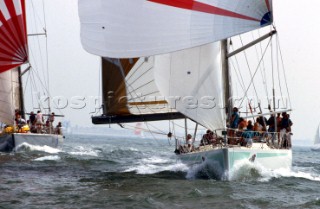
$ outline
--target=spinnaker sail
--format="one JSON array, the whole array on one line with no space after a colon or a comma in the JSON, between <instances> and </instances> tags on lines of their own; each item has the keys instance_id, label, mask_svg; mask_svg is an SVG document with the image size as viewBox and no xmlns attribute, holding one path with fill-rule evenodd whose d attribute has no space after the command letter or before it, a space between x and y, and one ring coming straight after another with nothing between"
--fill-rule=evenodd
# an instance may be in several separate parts
<instances>
[{"instance_id":1,"label":"spinnaker sail","mask_svg":"<svg viewBox=\"0 0 320 209\"><path fill-rule=\"evenodd\" d=\"M28 58L27 36L26 29L25 4L24 0L1 0L0 3L0 73L14 68L26 62Z\"/></svg>"},{"instance_id":2,"label":"spinnaker sail","mask_svg":"<svg viewBox=\"0 0 320 209\"><path fill-rule=\"evenodd\" d=\"M239 1L229 0L197 0L110 0L106 1L96 0L79 0L79 13L81 25L81 41L84 49L90 53L105 57L120 58L125 58L140 57L166 53L194 47L217 41L239 34L263 27L272 23L272 0L243 0Z\"/></svg>"}]
</instances>

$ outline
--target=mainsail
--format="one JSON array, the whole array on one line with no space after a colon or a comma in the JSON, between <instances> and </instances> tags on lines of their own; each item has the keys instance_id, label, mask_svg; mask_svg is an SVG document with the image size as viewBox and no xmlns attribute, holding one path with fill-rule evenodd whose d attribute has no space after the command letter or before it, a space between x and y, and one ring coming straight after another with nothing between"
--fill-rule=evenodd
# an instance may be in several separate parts
<instances>
[{"instance_id":1,"label":"mainsail","mask_svg":"<svg viewBox=\"0 0 320 209\"><path fill-rule=\"evenodd\" d=\"M315 144L320 145L320 123L318 126L314 140L314 144L317 145Z\"/></svg>"},{"instance_id":2,"label":"mainsail","mask_svg":"<svg viewBox=\"0 0 320 209\"><path fill-rule=\"evenodd\" d=\"M143 121L162 120L181 118L184 116L176 112L176 110L170 108L166 100L160 93L155 83L153 66L154 68L154 57L148 58L120 59L102 58L102 79L103 101L103 116L93 117L93 123L110 123L133 122Z\"/></svg>"},{"instance_id":3,"label":"mainsail","mask_svg":"<svg viewBox=\"0 0 320 209\"><path fill-rule=\"evenodd\" d=\"M28 58L27 40L26 27L25 8L25 4L24 0L1 0L0 3L0 73L14 68L24 63Z\"/></svg>"},{"instance_id":4,"label":"mainsail","mask_svg":"<svg viewBox=\"0 0 320 209\"><path fill-rule=\"evenodd\" d=\"M11 125L14 123L15 115L14 113L16 109L20 109L20 95L19 74L19 70L18 68L14 68L14 69L0 73L0 120L1 122L6 124Z\"/></svg>"},{"instance_id":5,"label":"mainsail","mask_svg":"<svg viewBox=\"0 0 320 209\"><path fill-rule=\"evenodd\" d=\"M213 130L221 129L225 128L225 108L223 97L222 67L221 46L220 41L202 46L163 55L155 56L155 73L156 83L162 95L166 97L171 107L182 113L191 119L204 126Z\"/></svg>"},{"instance_id":6,"label":"mainsail","mask_svg":"<svg viewBox=\"0 0 320 209\"><path fill-rule=\"evenodd\" d=\"M166 53L194 47L217 41L271 24L272 20L272 0L243 0L239 1L229 0L162 0L110 0L106 1L96 0L79 0L79 13L81 25L81 39L84 49L90 53L105 57L124 58L140 57Z\"/></svg>"}]
</instances>

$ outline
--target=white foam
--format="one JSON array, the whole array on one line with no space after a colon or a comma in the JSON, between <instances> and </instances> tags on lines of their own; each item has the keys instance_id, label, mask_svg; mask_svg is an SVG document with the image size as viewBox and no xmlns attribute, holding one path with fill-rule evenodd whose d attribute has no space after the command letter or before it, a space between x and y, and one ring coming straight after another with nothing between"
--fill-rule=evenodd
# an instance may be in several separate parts
<instances>
[{"instance_id":1,"label":"white foam","mask_svg":"<svg viewBox=\"0 0 320 209\"><path fill-rule=\"evenodd\" d=\"M21 144L15 148L15 151L19 152L20 151L40 151L52 154L55 154L61 152L61 150L46 145L42 146L36 145L32 145L25 142Z\"/></svg>"},{"instance_id":2,"label":"white foam","mask_svg":"<svg viewBox=\"0 0 320 209\"><path fill-rule=\"evenodd\" d=\"M294 168L294 169L290 171L288 170L280 169L273 171L274 177L289 177L302 178L307 179L313 181L320 181L320 177L319 174L312 173L301 171L299 171L299 168Z\"/></svg>"},{"instance_id":3,"label":"white foam","mask_svg":"<svg viewBox=\"0 0 320 209\"><path fill-rule=\"evenodd\" d=\"M134 171L138 174L153 174L158 173L164 171L171 171L175 172L180 171L187 171L188 169L188 168L185 164L179 163L175 164L174 164L163 166L148 164L141 164L127 169L123 172L130 172Z\"/></svg>"},{"instance_id":4,"label":"white foam","mask_svg":"<svg viewBox=\"0 0 320 209\"><path fill-rule=\"evenodd\" d=\"M158 173L164 171L171 171L175 172L180 171L187 171L188 167L184 164L175 160L170 159L169 157L165 157L163 158L159 156L153 156L151 157L142 159L135 165L125 170L125 172L130 172L134 171L138 174L153 174Z\"/></svg>"},{"instance_id":5,"label":"white foam","mask_svg":"<svg viewBox=\"0 0 320 209\"><path fill-rule=\"evenodd\" d=\"M46 156L35 159L33 160L36 161L57 161L61 159L60 157L55 155L56 156Z\"/></svg>"},{"instance_id":6,"label":"white foam","mask_svg":"<svg viewBox=\"0 0 320 209\"><path fill-rule=\"evenodd\" d=\"M314 174L311 172L301 171L302 168L300 168L296 167L291 170L290 169L282 168L274 170L270 170L265 168L261 165L257 163L253 163L246 160L238 162L235 166L233 170L229 173L229 179L232 180L248 180L253 179L261 181L268 181L272 178L281 178L285 177L286 178L293 177L298 178L302 178L314 181L320 181L320 177L318 174Z\"/></svg>"},{"instance_id":7,"label":"white foam","mask_svg":"<svg viewBox=\"0 0 320 209\"><path fill-rule=\"evenodd\" d=\"M161 163L168 163L169 161L168 159L164 159L159 157L154 156L152 157L146 158L142 160L144 163L160 164Z\"/></svg>"},{"instance_id":8,"label":"white foam","mask_svg":"<svg viewBox=\"0 0 320 209\"><path fill-rule=\"evenodd\" d=\"M269 175L267 170L262 166L260 164L251 162L245 159L245 160L238 161L234 166L232 170L229 173L229 180L233 181L236 180L250 180L254 179L255 180L266 181L270 179L271 178Z\"/></svg>"},{"instance_id":9,"label":"white foam","mask_svg":"<svg viewBox=\"0 0 320 209\"><path fill-rule=\"evenodd\" d=\"M85 148L81 146L80 146L76 148L78 150L76 151L70 152L68 153L72 155L85 156L89 156L98 157L100 152L102 151L98 150L94 150L90 148Z\"/></svg>"}]
</instances>

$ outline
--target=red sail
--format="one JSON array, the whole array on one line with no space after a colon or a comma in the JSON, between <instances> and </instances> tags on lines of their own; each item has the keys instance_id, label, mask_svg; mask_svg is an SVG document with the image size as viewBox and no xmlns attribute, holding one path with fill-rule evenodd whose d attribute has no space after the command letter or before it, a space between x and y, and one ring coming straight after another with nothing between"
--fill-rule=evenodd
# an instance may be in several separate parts
<instances>
[{"instance_id":1,"label":"red sail","mask_svg":"<svg viewBox=\"0 0 320 209\"><path fill-rule=\"evenodd\" d=\"M28 57L27 38L26 28L25 5L24 0L1 0L0 3L0 73L5 71L21 65L22 64L27 61Z\"/></svg>"}]
</instances>

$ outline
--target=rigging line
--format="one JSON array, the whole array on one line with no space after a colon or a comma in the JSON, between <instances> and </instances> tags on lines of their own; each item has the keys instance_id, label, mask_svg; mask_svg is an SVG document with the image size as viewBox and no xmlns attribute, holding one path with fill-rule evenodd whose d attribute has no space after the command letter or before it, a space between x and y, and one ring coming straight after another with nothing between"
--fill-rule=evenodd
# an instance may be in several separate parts
<instances>
[{"instance_id":1,"label":"rigging line","mask_svg":"<svg viewBox=\"0 0 320 209\"><path fill-rule=\"evenodd\" d=\"M41 19L38 13L34 12L35 10L34 2L35 1L31 0L31 6L33 10L33 12L30 12L35 16L33 17L38 17L33 19L35 20L38 19L39 22L41 22ZM36 29L35 25L34 26Z\"/></svg>"},{"instance_id":2,"label":"rigging line","mask_svg":"<svg viewBox=\"0 0 320 209\"><path fill-rule=\"evenodd\" d=\"M234 56L234 58L237 66L238 67L234 66L234 63L232 61L234 59L231 59L231 64L233 65L235 70L236 74L239 78L240 75L241 80L238 79L241 87L242 87L244 91L245 87L245 83L240 71L240 66L238 61L237 56ZM232 44L231 46L233 51L235 50ZM239 71L236 71L237 70Z\"/></svg>"},{"instance_id":3,"label":"rigging line","mask_svg":"<svg viewBox=\"0 0 320 209\"><path fill-rule=\"evenodd\" d=\"M136 66L135 70L133 71L132 72L130 76L129 75L128 80L134 75L137 71L145 62L146 61L141 62L139 65L137 65L139 61L139 59L134 66ZM144 59L145 60L145 58L137 58L140 59ZM149 67L152 68L152 66Z\"/></svg>"},{"instance_id":4,"label":"rigging line","mask_svg":"<svg viewBox=\"0 0 320 209\"><path fill-rule=\"evenodd\" d=\"M180 146L181 142L180 140L186 138L184 136L182 137L183 136L178 136L177 133L175 125L178 125L172 121L173 129L173 136L177 139L181 139L179 140L178 141ZM182 127L183 129L185 128L183 127Z\"/></svg>"},{"instance_id":5,"label":"rigging line","mask_svg":"<svg viewBox=\"0 0 320 209\"><path fill-rule=\"evenodd\" d=\"M153 132L154 134L165 135L166 135L166 133L158 132L156 132L152 130L143 128L138 128L141 130L147 132L151 132L149 133ZM129 130L135 130L136 128L137 127L132 125L126 124L125 127L122 127ZM127 128L128 127L130 128Z\"/></svg>"},{"instance_id":6,"label":"rigging line","mask_svg":"<svg viewBox=\"0 0 320 209\"><path fill-rule=\"evenodd\" d=\"M138 77L134 80L130 82L133 83L134 83L149 72L152 68L153 67L150 67ZM133 74L132 74L131 76L126 79L129 80L131 79L129 78L133 76ZM138 67L140 68L142 65L142 64ZM134 71L136 72L138 68Z\"/></svg>"},{"instance_id":7,"label":"rigging line","mask_svg":"<svg viewBox=\"0 0 320 209\"><path fill-rule=\"evenodd\" d=\"M135 98L136 99L140 99L140 102L144 102L142 96L139 96L138 93L137 94L132 86L132 84L131 84L127 81L125 77L124 76L124 81L126 85L127 86L133 90L134 91L128 91L129 95L133 98L134 98L132 94L134 93L134 94L139 97ZM155 113L157 112L150 108L147 104L146 106L145 104L144 109L148 109L151 113ZM142 114L142 112L137 105L136 108L139 112L139 114ZM122 68L122 65L120 70L124 70ZM152 66L149 70L153 68L153 66ZM142 62L145 63L145 61ZM141 64L140 66L142 66ZM167 109L169 109L168 107Z\"/></svg>"},{"instance_id":8,"label":"rigging line","mask_svg":"<svg viewBox=\"0 0 320 209\"><path fill-rule=\"evenodd\" d=\"M285 84L288 96L290 106L291 108L291 99L288 87L286 72L284 65L284 61L283 59L281 47L280 48L279 36L277 36L277 41L280 55L282 67L284 76Z\"/></svg>"},{"instance_id":9,"label":"rigging line","mask_svg":"<svg viewBox=\"0 0 320 209\"><path fill-rule=\"evenodd\" d=\"M246 52L244 50L243 54L244 52L244 56L247 64L248 70L249 68L250 77L252 77L252 73L251 70L247 56ZM259 98L255 85L253 79L252 82L255 94L256 94L257 99L259 99ZM241 36L240 37L239 35L242 46L244 46Z\"/></svg>"},{"instance_id":10,"label":"rigging line","mask_svg":"<svg viewBox=\"0 0 320 209\"><path fill-rule=\"evenodd\" d=\"M285 102L283 96L281 81L280 69L279 56L279 46L278 39L276 39L277 47L276 45L277 49L276 51L277 53L277 66L278 78L278 82L280 93L282 100L283 105L285 106Z\"/></svg>"},{"instance_id":11,"label":"rigging line","mask_svg":"<svg viewBox=\"0 0 320 209\"><path fill-rule=\"evenodd\" d=\"M249 89L250 89L251 84L252 86L253 80L254 78L259 69L260 63L261 65L262 60L264 57L266 53L268 46L270 45L271 39L269 39L269 41L260 60L256 69L252 77L251 78L251 82L250 82L248 87L245 93L245 97L244 95L245 98L247 94ZM241 106L244 100L244 98L243 98L240 104L240 106Z\"/></svg>"},{"instance_id":12,"label":"rigging line","mask_svg":"<svg viewBox=\"0 0 320 209\"><path fill-rule=\"evenodd\" d=\"M43 87L46 92L43 93L46 93L50 96L49 92L45 85L43 84L42 80L39 75L35 68L31 67L31 70L32 68L35 72L35 74L38 79L40 83Z\"/></svg>"},{"instance_id":13,"label":"rigging line","mask_svg":"<svg viewBox=\"0 0 320 209\"><path fill-rule=\"evenodd\" d=\"M237 77L238 81L239 82L243 92L245 91L245 86L243 86L241 85L241 81L239 81L239 76L236 70L235 68L235 72L237 73L235 73ZM245 96L248 101L249 103L250 101L250 97L249 99L248 95ZM234 69L235 67L232 59L231 62L232 65ZM240 76L242 79L243 79L241 75ZM251 114L253 114L252 111ZM243 85L245 85L244 83Z\"/></svg>"},{"instance_id":14,"label":"rigging line","mask_svg":"<svg viewBox=\"0 0 320 209\"><path fill-rule=\"evenodd\" d=\"M154 82L154 80L151 80L147 82L142 84L136 88L135 87L135 91L134 89L133 92L138 90L139 89L140 89L148 85L149 85L149 84ZM132 84L131 83L131 85L132 85Z\"/></svg>"},{"instance_id":15,"label":"rigging line","mask_svg":"<svg viewBox=\"0 0 320 209\"><path fill-rule=\"evenodd\" d=\"M261 73L262 79L264 84L264 88L266 93L267 99L269 102L269 94L267 84L267 80L266 69L264 60L262 60L262 70L260 71ZM258 62L259 60L259 54L256 44L255 47L257 58ZM260 49L260 54L264 53L263 52L262 47L262 42L259 43ZM261 37L260 32L258 29L258 33L259 37ZM253 32L252 35L253 37Z\"/></svg>"},{"instance_id":16,"label":"rigging line","mask_svg":"<svg viewBox=\"0 0 320 209\"><path fill-rule=\"evenodd\" d=\"M34 106L33 94L32 96L33 89L32 74L32 73L30 70L28 74L30 77L30 84L31 96L32 110Z\"/></svg>"},{"instance_id":17,"label":"rigging line","mask_svg":"<svg viewBox=\"0 0 320 209\"><path fill-rule=\"evenodd\" d=\"M146 101L141 98L144 98L146 96L150 96L155 94L160 92L158 91L151 92L143 95L137 95L139 94L134 91L131 92L133 93L137 96L133 98L128 98L128 101L133 101L140 98L142 103L143 102ZM156 96L154 96L155 98L156 100ZM160 98L160 95L159 96Z\"/></svg>"},{"instance_id":18,"label":"rigging line","mask_svg":"<svg viewBox=\"0 0 320 209\"><path fill-rule=\"evenodd\" d=\"M181 125L179 125L179 124L172 121L172 125L173 123L174 125L179 127L183 129L185 129L185 127ZM203 130L207 130L209 128L204 128L206 127L202 128L198 128L199 131ZM187 128L187 130L194 130L194 128ZM201 124L198 125L203 126Z\"/></svg>"},{"instance_id":19,"label":"rigging line","mask_svg":"<svg viewBox=\"0 0 320 209\"><path fill-rule=\"evenodd\" d=\"M272 87L274 91L275 87L275 83L274 79L275 81L274 74L274 62L273 58L274 60L273 45L273 41L271 41L271 62L272 78ZM277 107L274 107L274 111L275 109ZM268 98L268 102L269 104L269 100ZM272 96L275 97L275 95Z\"/></svg>"},{"instance_id":20,"label":"rigging line","mask_svg":"<svg viewBox=\"0 0 320 209\"><path fill-rule=\"evenodd\" d=\"M153 139L158 143L159 143L157 138L155 137L154 133L150 132L152 136ZM150 130L150 129L147 122L145 122L145 124L149 130Z\"/></svg>"},{"instance_id":21,"label":"rigging line","mask_svg":"<svg viewBox=\"0 0 320 209\"><path fill-rule=\"evenodd\" d=\"M119 69L121 72L122 77L123 75L123 79L125 83L125 84L127 87L132 89L134 91L127 91L129 95L133 98L132 92L133 94L134 92L136 96L137 95L138 96L137 92L136 94L133 87L132 86L126 79L124 72L124 70L119 59L117 60L119 68ZM140 114L142 113L140 109L139 110L138 105L136 109L139 111L139 115ZM141 98L140 100L142 102L143 102ZM153 112L152 109L151 111Z\"/></svg>"},{"instance_id":22,"label":"rigging line","mask_svg":"<svg viewBox=\"0 0 320 209\"><path fill-rule=\"evenodd\" d=\"M47 78L47 87L49 92L50 92L50 88L49 71L49 61L48 48L48 44L47 33L45 37L45 42L46 62ZM44 0L42 4L43 8L43 12L44 28L46 34L47 23L46 25L45 5ZM50 98L49 100L49 111L50 109Z\"/></svg>"},{"instance_id":23,"label":"rigging line","mask_svg":"<svg viewBox=\"0 0 320 209\"><path fill-rule=\"evenodd\" d=\"M36 90L34 90L35 92L40 94L40 92L36 92L38 88L37 87L36 82L35 84L34 71L33 73L32 69L29 71L31 75L30 74L31 78L31 81L30 79L31 83L31 89L32 93L34 88ZM40 106L40 103L38 102L39 107L41 110ZM35 106L34 102L33 104L33 108ZM32 99L33 97L33 95L31 95ZM38 100L40 99L39 97ZM33 103L33 98L32 100ZM38 97L38 94L37 95Z\"/></svg>"},{"instance_id":24,"label":"rigging line","mask_svg":"<svg viewBox=\"0 0 320 209\"><path fill-rule=\"evenodd\" d=\"M234 70L238 80L243 92L245 91L245 83L242 75L240 69L239 60L238 62L237 56L234 56L234 58L230 60L232 65L233 66L235 70ZM235 59L237 66L238 67L234 66L234 64L233 59ZM249 100L247 101L250 101L250 97L249 99L248 95L244 96L247 97L245 98ZM239 78L240 76L241 80ZM253 114L252 112L251 114Z\"/></svg>"},{"instance_id":25,"label":"rigging line","mask_svg":"<svg viewBox=\"0 0 320 209\"><path fill-rule=\"evenodd\" d=\"M42 54L44 53L41 53L42 51L40 47L40 40L36 37L35 37L38 43L38 51L40 55L40 62L43 70L44 67L43 60ZM37 29L36 18L37 20L36 16L38 17L39 21L40 22L41 22L41 18L39 16L37 12L35 12L36 10L32 2L33 9L33 13L35 25L35 27L34 25L35 29ZM42 71L45 85L47 85L46 80L45 73L46 72ZM34 61L36 64L36 60L34 57ZM44 4L43 2L42 5ZM29 49L30 51L30 48Z\"/></svg>"},{"instance_id":26,"label":"rigging line","mask_svg":"<svg viewBox=\"0 0 320 209\"><path fill-rule=\"evenodd\" d=\"M243 91L245 90L245 84L242 76L243 75L239 74L238 70L239 72L239 68L235 66L233 59L230 60L230 61L235 73L239 84ZM237 59L235 60L237 65L238 65L237 60Z\"/></svg>"},{"instance_id":27,"label":"rigging line","mask_svg":"<svg viewBox=\"0 0 320 209\"><path fill-rule=\"evenodd\" d=\"M160 129L156 127L151 124L148 124L156 130L165 135L168 134L162 130L160 130Z\"/></svg>"}]
</instances>

